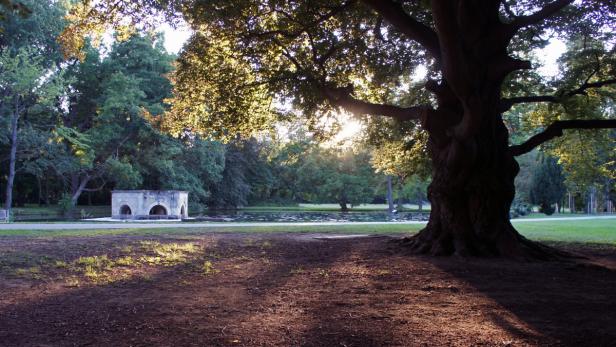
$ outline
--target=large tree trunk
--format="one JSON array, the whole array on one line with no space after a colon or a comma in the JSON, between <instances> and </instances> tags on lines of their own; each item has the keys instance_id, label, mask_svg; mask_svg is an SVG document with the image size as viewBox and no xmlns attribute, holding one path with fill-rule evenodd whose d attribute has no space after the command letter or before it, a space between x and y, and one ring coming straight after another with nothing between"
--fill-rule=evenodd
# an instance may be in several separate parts
<instances>
[{"instance_id":1,"label":"large tree trunk","mask_svg":"<svg viewBox=\"0 0 616 347\"><path fill-rule=\"evenodd\" d=\"M7 212L7 216L10 217L11 213L13 197L13 189L15 174L16 157L17 145L17 134L18 130L19 112L18 105L16 102L16 108L11 120L11 144L9 164L9 172L6 187L5 208Z\"/></svg>"},{"instance_id":2,"label":"large tree trunk","mask_svg":"<svg viewBox=\"0 0 616 347\"><path fill-rule=\"evenodd\" d=\"M440 83L430 82L426 87L436 95L438 108L427 113L422 119L422 126L429 134L429 148L433 164L432 181L428 190L428 198L432 204L428 225L418 234L404 241L414 252L437 255L488 256L547 258L557 253L546 247L529 241L516 231L509 220L509 210L515 194L514 179L520 169L509 148L509 135L501 115L501 86L504 79L510 72L530 67L529 63L510 57L506 51L509 34L497 15L500 2L432 0L431 5L440 46L439 57L443 78Z\"/></svg>"},{"instance_id":3,"label":"large tree trunk","mask_svg":"<svg viewBox=\"0 0 616 347\"><path fill-rule=\"evenodd\" d=\"M430 146L433 162L433 178L428 190L428 198L431 203L431 211L428 225L418 234L404 242L416 253L438 255L487 256L528 257L549 257L548 248L531 242L519 234L509 221L509 210L515 194L514 179L519 170L518 164L508 151L507 130L499 117L493 127L485 127L465 145L453 140L447 146L439 147L432 140Z\"/></svg>"}]
</instances>

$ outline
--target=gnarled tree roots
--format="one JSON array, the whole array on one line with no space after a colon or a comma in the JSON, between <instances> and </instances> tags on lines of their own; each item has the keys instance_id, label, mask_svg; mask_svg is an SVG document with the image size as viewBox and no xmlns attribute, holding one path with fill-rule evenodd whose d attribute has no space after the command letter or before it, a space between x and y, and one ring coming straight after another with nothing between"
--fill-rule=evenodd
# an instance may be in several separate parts
<instances>
[{"instance_id":1,"label":"gnarled tree roots","mask_svg":"<svg viewBox=\"0 0 616 347\"><path fill-rule=\"evenodd\" d=\"M507 230L491 234L500 236L494 239L483 239L469 232L454 232L443 230L430 224L417 234L396 241L405 253L441 256L484 257L498 257L522 260L563 260L581 257L530 240L519 234L508 222Z\"/></svg>"}]
</instances>

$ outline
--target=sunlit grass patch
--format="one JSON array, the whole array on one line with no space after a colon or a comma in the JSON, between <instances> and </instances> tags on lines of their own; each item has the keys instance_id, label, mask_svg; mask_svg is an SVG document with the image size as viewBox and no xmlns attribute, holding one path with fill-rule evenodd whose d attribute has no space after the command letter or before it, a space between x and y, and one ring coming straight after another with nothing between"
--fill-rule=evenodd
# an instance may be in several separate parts
<instances>
[{"instance_id":1,"label":"sunlit grass patch","mask_svg":"<svg viewBox=\"0 0 616 347\"><path fill-rule=\"evenodd\" d=\"M185 243L162 243L155 241L140 241L141 249L147 253L138 259L144 263L155 265L164 265L169 266L187 262L189 257L190 256L201 251L202 247L194 243L189 242Z\"/></svg>"},{"instance_id":2,"label":"sunlit grass patch","mask_svg":"<svg viewBox=\"0 0 616 347\"><path fill-rule=\"evenodd\" d=\"M69 264L66 262L62 260L55 260L53 264L55 268L62 269L68 268Z\"/></svg>"},{"instance_id":3,"label":"sunlit grass patch","mask_svg":"<svg viewBox=\"0 0 616 347\"><path fill-rule=\"evenodd\" d=\"M108 283L129 278L133 275L133 271L144 266L172 266L191 261L191 256L201 251L201 247L194 243L163 243L156 241L147 240L139 242L137 247L128 245L120 248L120 252L127 255L112 258L107 255L89 256L83 256L74 261L72 265L73 271L80 273L92 282L99 283Z\"/></svg>"},{"instance_id":4,"label":"sunlit grass patch","mask_svg":"<svg viewBox=\"0 0 616 347\"><path fill-rule=\"evenodd\" d=\"M14 274L19 277L25 278L36 279L42 279L41 268L40 266L31 266L33 267L25 268L19 268L15 269Z\"/></svg>"},{"instance_id":5,"label":"sunlit grass patch","mask_svg":"<svg viewBox=\"0 0 616 347\"><path fill-rule=\"evenodd\" d=\"M212 262L208 260L203 262L202 268L203 274L208 275L214 274L220 272L219 270L215 269Z\"/></svg>"},{"instance_id":6,"label":"sunlit grass patch","mask_svg":"<svg viewBox=\"0 0 616 347\"><path fill-rule=\"evenodd\" d=\"M68 287L78 287L80 286L80 282L78 277L73 276L66 279L65 284Z\"/></svg>"},{"instance_id":7,"label":"sunlit grass patch","mask_svg":"<svg viewBox=\"0 0 616 347\"><path fill-rule=\"evenodd\" d=\"M133 247L129 245L125 245L120 248L120 250L122 253L129 254L133 252Z\"/></svg>"},{"instance_id":8,"label":"sunlit grass patch","mask_svg":"<svg viewBox=\"0 0 616 347\"><path fill-rule=\"evenodd\" d=\"M91 247L79 247L82 255L71 260L65 259L66 254L61 254L61 258L39 252L8 252L0 253L0 275L25 279L63 282L67 287L75 287L86 283L105 284L126 280L138 276L145 276L153 271L153 267L164 266L174 266L184 264L194 263L194 271L201 272L202 260L210 258L221 258L216 254L207 255L203 252L203 246L194 242L175 242L167 243L149 240L110 247L108 254L89 255Z\"/></svg>"},{"instance_id":9,"label":"sunlit grass patch","mask_svg":"<svg viewBox=\"0 0 616 347\"><path fill-rule=\"evenodd\" d=\"M117 264L105 254L100 256L90 256L78 258L74 263L75 268L87 278L94 282L100 283L101 282L112 282L114 279L110 272Z\"/></svg>"},{"instance_id":10,"label":"sunlit grass patch","mask_svg":"<svg viewBox=\"0 0 616 347\"><path fill-rule=\"evenodd\" d=\"M102 255L100 256L95 256L79 257L75 262L76 265L85 267L88 266L95 268L102 269L111 269L115 263L110 259L109 259L107 255Z\"/></svg>"},{"instance_id":11,"label":"sunlit grass patch","mask_svg":"<svg viewBox=\"0 0 616 347\"><path fill-rule=\"evenodd\" d=\"M126 267L135 266L139 264L137 262L133 257L129 256L124 256L126 257L121 257L115 260L115 262L118 266L122 266Z\"/></svg>"}]
</instances>

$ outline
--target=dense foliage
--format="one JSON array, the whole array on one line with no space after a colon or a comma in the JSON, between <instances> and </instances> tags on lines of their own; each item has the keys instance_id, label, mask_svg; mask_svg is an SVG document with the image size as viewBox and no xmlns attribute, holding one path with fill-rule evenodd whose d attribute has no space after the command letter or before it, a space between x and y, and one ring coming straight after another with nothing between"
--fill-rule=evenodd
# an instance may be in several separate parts
<instances>
[{"instance_id":1,"label":"dense foliage","mask_svg":"<svg viewBox=\"0 0 616 347\"><path fill-rule=\"evenodd\" d=\"M430 133L424 118L418 123L415 113L445 105L457 112L465 107L447 104L434 90L445 87L441 62L425 39L412 39L391 13L413 15L421 27L432 29L434 19L428 2L318 1L293 2L279 1L117 1L114 7L108 2L64 2L29 0L18 6L12 1L0 2L0 84L2 193L16 192L6 201L63 204L69 210L78 203L108 203L110 189L181 189L190 191L192 209L238 207L253 204L285 204L303 202L338 203L343 210L360 203L384 200L385 175L394 176L395 200L421 205L427 200L435 138L451 136L452 130ZM577 119L614 119L614 53L613 4L596 0L592 5L576 3L544 22L516 33L508 47L515 59L534 59L535 50L549 43L539 32L550 30L569 45L560 62L561 74L552 80L530 70L507 75L502 86L504 121L512 135L510 143L519 143L559 121ZM574 131L566 134L519 159L521 171L516 183L517 205L536 203L547 213L563 200L565 189L585 205L584 200L600 197L598 210L605 210L616 191L614 132ZM152 13L167 9L184 17L195 33L178 57L164 51L162 37L137 26L140 17L146 29ZM364 122L365 136L350 148L328 148L317 143L308 135L340 113L348 110ZM512 23L544 5L546 1L503 2L498 11L504 23ZM280 138L275 126L302 118L301 133ZM109 46L98 45L107 23L116 23L116 35ZM475 143L462 145L460 151L489 149ZM557 186L558 195L540 191ZM429 72L424 76L415 76L423 67ZM448 160L458 152L440 155Z\"/></svg>"},{"instance_id":2,"label":"dense foliage","mask_svg":"<svg viewBox=\"0 0 616 347\"><path fill-rule=\"evenodd\" d=\"M554 205L557 204L561 205L566 192L566 188L564 184L564 178L560 167L554 158L550 157L542 157L532 178L530 192L530 201L540 206L540 211L548 215L553 214L555 210Z\"/></svg>"}]
</instances>

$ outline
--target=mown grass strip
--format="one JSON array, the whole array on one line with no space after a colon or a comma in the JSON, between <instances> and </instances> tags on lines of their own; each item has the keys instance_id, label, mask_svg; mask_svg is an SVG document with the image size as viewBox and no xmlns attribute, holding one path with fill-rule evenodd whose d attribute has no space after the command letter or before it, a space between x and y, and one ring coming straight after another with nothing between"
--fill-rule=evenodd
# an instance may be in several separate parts
<instances>
[{"instance_id":1,"label":"mown grass strip","mask_svg":"<svg viewBox=\"0 0 616 347\"><path fill-rule=\"evenodd\" d=\"M415 233L424 226L420 224L374 224L372 225L321 225L273 226L238 226L199 228L158 228L136 229L132 228L120 229L63 230L0 230L0 236L45 237L91 237L113 235L175 235L220 232L247 233L276 233L280 232L297 233L347 233L370 234L388 234ZM525 236L536 240L574 242L609 243L616 243L616 219L598 219L596 220L581 220L563 221L513 222L514 226Z\"/></svg>"}]
</instances>

